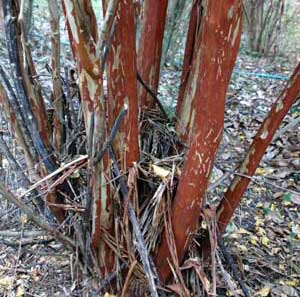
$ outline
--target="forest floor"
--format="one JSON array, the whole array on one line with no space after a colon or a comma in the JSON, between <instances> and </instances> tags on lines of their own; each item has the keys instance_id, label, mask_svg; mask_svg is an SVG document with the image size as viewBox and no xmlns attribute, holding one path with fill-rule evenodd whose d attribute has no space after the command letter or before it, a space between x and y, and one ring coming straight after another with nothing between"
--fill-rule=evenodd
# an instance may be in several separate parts
<instances>
[{"instance_id":1,"label":"forest floor","mask_svg":"<svg viewBox=\"0 0 300 297\"><path fill-rule=\"evenodd\" d=\"M224 240L227 252L231 255L240 275L240 279L248 289L250 296L287 296L300 297L300 110L299 104L293 107L268 149L254 177L232 222L227 228ZM98 285L95 280L82 275L74 263L76 256L65 250L63 246L36 228L12 205L0 198L0 296L96 296ZM225 130L211 179L212 190L207 195L208 204L216 204L229 184L237 167L243 159L254 135L272 104L280 93L293 68L283 59L276 58L276 60L256 58L241 52L228 91L225 115ZM174 111L175 101L180 81L180 70L168 66L162 73L159 96L170 114ZM233 276L230 265L225 261L219 248L220 261L217 266L217 280L218 296L243 296L237 281ZM40 36L36 35L35 54L41 81L45 88L50 88L48 76L45 65L49 60L48 52L50 45L39 41ZM18 180L17 173L12 172L7 162L3 159L0 177L11 185ZM64 53L63 65L68 67L73 65L69 62L70 52ZM46 36L50 34L49 25L39 28ZM7 63L0 47L0 62L3 66ZM235 293L228 288L228 277L231 284L236 287ZM211 276L208 271L204 278L211 281Z\"/></svg>"},{"instance_id":2,"label":"forest floor","mask_svg":"<svg viewBox=\"0 0 300 297\"><path fill-rule=\"evenodd\" d=\"M245 195L232 223L228 226L224 239L227 251L232 255L242 281L248 289L251 296L300 296L300 151L299 106L295 105L287 117L264 157ZM93 296L91 292L97 287L93 280L82 276L73 264L75 256L68 252L58 243L46 235L36 236L29 232L39 232L14 207L1 200L0 237L0 296ZM210 204L217 203L228 185L236 166L242 161L254 135L271 105L284 87L284 77L288 77L291 69L269 61L241 54L237 62L228 93L225 116L225 130L210 183L218 185L206 195ZM170 68L163 71L160 98L172 109L180 76L179 72ZM217 271L218 296L232 295L224 281L224 272L218 264ZM7 167L1 170L7 180L14 177ZM283 76L276 79L262 76L275 73ZM224 269L230 274L231 267L223 260ZM237 284L237 296L242 293ZM233 277L232 284L236 283Z\"/></svg>"}]
</instances>

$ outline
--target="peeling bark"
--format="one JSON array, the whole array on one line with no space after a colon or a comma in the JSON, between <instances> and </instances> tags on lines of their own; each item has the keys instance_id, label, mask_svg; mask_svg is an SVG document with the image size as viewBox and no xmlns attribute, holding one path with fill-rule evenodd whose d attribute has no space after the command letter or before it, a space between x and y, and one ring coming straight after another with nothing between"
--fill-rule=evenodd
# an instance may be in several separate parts
<instances>
[{"instance_id":1,"label":"peeling bark","mask_svg":"<svg viewBox=\"0 0 300 297\"><path fill-rule=\"evenodd\" d=\"M108 89L108 99L109 129L111 129L116 119L126 104L128 111L124 120L113 143L113 147L117 158L121 163L121 169L125 171L137 161L139 156L138 133L138 113L136 69L135 31L134 8L133 1L120 0L117 12L116 21L116 27L114 36L107 63Z\"/></svg>"},{"instance_id":2,"label":"peeling bark","mask_svg":"<svg viewBox=\"0 0 300 297\"><path fill-rule=\"evenodd\" d=\"M191 68L193 55L194 53L195 43L199 30L201 19L201 4L202 0L195 0L193 3L190 16L189 26L188 30L184 56L183 67L180 86L179 93L177 101L177 113L180 113L181 106L183 99L185 91Z\"/></svg>"},{"instance_id":3,"label":"peeling bark","mask_svg":"<svg viewBox=\"0 0 300 297\"><path fill-rule=\"evenodd\" d=\"M12 74L14 78L14 83L20 104L22 116L30 132L30 136L35 148L48 171L55 171L55 159L51 153L51 150L49 146L50 142L48 136L48 127L44 104L42 100L34 90L38 90L38 85L31 85L30 77L35 74L30 52L28 48L24 49L21 39L25 39L24 34L22 38L19 36L23 32L22 27L22 20L17 24L16 20L18 15L18 4L14 1L5 0L3 3L3 10L6 21L5 23L5 27L9 59L12 66ZM25 70L25 65L28 66Z\"/></svg>"},{"instance_id":4,"label":"peeling bark","mask_svg":"<svg viewBox=\"0 0 300 297\"><path fill-rule=\"evenodd\" d=\"M18 103L24 124L31 134L29 134L40 161L39 174L44 175L54 171L58 166L51 146L50 137L50 132L48 119L39 83L34 78L36 75L35 66L33 62L30 49L28 45L23 22L24 6L19 7L18 1L14 1L3 0L3 10L6 21L5 26L7 45L12 74L14 78L14 82ZM46 200L58 204L64 203L64 195L54 191L51 196L47 195ZM65 211L60 208L49 206L59 222L63 222L65 215ZM65 183L57 187L66 194L70 193L69 185Z\"/></svg>"},{"instance_id":5,"label":"peeling bark","mask_svg":"<svg viewBox=\"0 0 300 297\"><path fill-rule=\"evenodd\" d=\"M283 119L288 112L295 101L300 94L300 63L295 69L285 88L272 107L257 133L245 158L239 169L239 173L250 177L254 175L257 168L269 144L270 144L275 133L279 127ZM227 225L232 217L235 210L239 204L246 189L250 181L249 177L237 176L236 175L218 207L219 220L218 218L218 224L220 235L225 231Z\"/></svg>"},{"instance_id":6,"label":"peeling bark","mask_svg":"<svg viewBox=\"0 0 300 297\"><path fill-rule=\"evenodd\" d=\"M53 91L52 97L54 110L55 112L53 120L53 141L57 152L61 153L62 149L62 145L64 141L64 123L63 92L60 77L60 31L59 20L60 22L59 10L57 0L48 0L50 14L51 36L51 43L52 47L51 58L52 73Z\"/></svg>"},{"instance_id":7,"label":"peeling bark","mask_svg":"<svg viewBox=\"0 0 300 297\"><path fill-rule=\"evenodd\" d=\"M88 0L81 2L74 0L62 0L63 7L73 52L77 65L79 76L79 85L83 109L89 155L89 160L88 164L90 179L89 185L90 189L89 193L92 199L88 215L91 216L92 224L92 244L97 254L101 272L104 275L113 269L113 262L111 258L112 251L105 244L100 230L111 230L112 224L112 202L108 184L105 177L109 175L108 159L106 154L101 161L94 165L93 158L101 148L105 140L106 134L106 111L103 93L103 87L101 63L101 57L97 54L96 47L98 40L96 20L90 1Z\"/></svg>"},{"instance_id":8,"label":"peeling bark","mask_svg":"<svg viewBox=\"0 0 300 297\"><path fill-rule=\"evenodd\" d=\"M15 137L18 144L22 150L24 154L27 166L30 170L31 171L34 167L35 162L34 161L32 154L24 136L23 132L17 118L17 116L12 107L9 101L5 91L0 81L0 105L3 109L12 132Z\"/></svg>"},{"instance_id":9,"label":"peeling bark","mask_svg":"<svg viewBox=\"0 0 300 297\"><path fill-rule=\"evenodd\" d=\"M163 39L167 8L168 4L168 0L145 0L143 8L143 18L141 28L141 34L139 42L137 62L138 64L138 71L142 78L151 89L156 93L157 93L159 81ZM154 107L156 103L151 95L140 85L138 89L138 95L141 108L146 107Z\"/></svg>"},{"instance_id":10,"label":"peeling bark","mask_svg":"<svg viewBox=\"0 0 300 297\"><path fill-rule=\"evenodd\" d=\"M191 82L186 91L182 109L187 114L181 116L186 128L185 134L190 135L190 142L186 154L184 165L172 208L172 223L179 263L182 261L189 242L197 228L205 192L213 165L215 154L222 136L224 116L224 109L226 93L229 81L239 48L242 23L242 5L240 0L229 0L217 2L209 0L203 2L203 13L201 27L196 46L195 56L191 72ZM157 269L162 279L166 280L170 275L168 260L172 261L166 238L165 231L156 259Z\"/></svg>"},{"instance_id":11,"label":"peeling bark","mask_svg":"<svg viewBox=\"0 0 300 297\"><path fill-rule=\"evenodd\" d=\"M17 24L17 33L16 40L18 44L19 49L18 53L19 57L20 68L27 96L29 100L33 114L36 118L40 134L45 144L50 151L51 149L51 145L50 139L51 131L49 123L44 100L42 95L40 82L34 78L38 75L37 74L34 63L33 61L27 38L27 32L25 26L25 1L21 1L21 5L19 9L16 1L15 6L14 4L12 11L15 15L18 15Z\"/></svg>"}]
</instances>

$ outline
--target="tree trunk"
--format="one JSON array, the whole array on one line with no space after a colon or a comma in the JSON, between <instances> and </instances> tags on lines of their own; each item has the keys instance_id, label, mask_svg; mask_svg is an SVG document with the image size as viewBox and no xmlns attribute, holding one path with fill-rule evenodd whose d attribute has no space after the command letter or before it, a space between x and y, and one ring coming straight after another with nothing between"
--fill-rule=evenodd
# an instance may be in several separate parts
<instances>
[{"instance_id":1,"label":"tree trunk","mask_svg":"<svg viewBox=\"0 0 300 297\"><path fill-rule=\"evenodd\" d=\"M141 27L141 34L139 42L137 62L139 73L146 84L151 88L154 93L157 93L159 81L162 50L165 24L168 0L145 0L143 8L143 18ZM138 89L138 95L141 108L145 107L149 107L151 108L155 106L155 101L152 97L141 84Z\"/></svg>"},{"instance_id":2,"label":"tree trunk","mask_svg":"<svg viewBox=\"0 0 300 297\"><path fill-rule=\"evenodd\" d=\"M218 207L219 220L218 218L218 224L220 235L224 232L235 210L239 204L246 189L250 181L249 177L253 176L259 163L262 158L276 131L287 113L300 94L300 63L295 69L293 74L288 82L286 87L279 97L273 105L268 115L265 119L257 133L245 158L239 169L238 173L243 176L236 175Z\"/></svg>"},{"instance_id":3,"label":"tree trunk","mask_svg":"<svg viewBox=\"0 0 300 297\"><path fill-rule=\"evenodd\" d=\"M191 11L188 31L185 49L183 67L182 71L181 82L179 92L177 103L177 114L180 112L183 99L192 64L192 62L194 51L195 43L200 25L201 19L201 4L202 0L194 0Z\"/></svg>"},{"instance_id":4,"label":"tree trunk","mask_svg":"<svg viewBox=\"0 0 300 297\"><path fill-rule=\"evenodd\" d=\"M135 31L134 8L132 0L128 1L120 0L117 12L115 32L107 63L108 89L108 102L109 128L111 129L117 117L124 108L128 110L125 118L119 129L115 139L113 143L113 147L118 160L120 160L121 168L124 172L137 161L139 157L138 130L138 114L136 66Z\"/></svg>"},{"instance_id":5,"label":"tree trunk","mask_svg":"<svg viewBox=\"0 0 300 297\"><path fill-rule=\"evenodd\" d=\"M165 35L163 45L162 61L161 65L163 65L166 63L168 56L169 49L172 42L174 31L175 31L180 19L182 14L184 10L185 2L186 4L185 0L174 0L169 2L167 14L167 22L165 31Z\"/></svg>"},{"instance_id":6,"label":"tree trunk","mask_svg":"<svg viewBox=\"0 0 300 297\"><path fill-rule=\"evenodd\" d=\"M10 62L12 66L12 74L16 92L16 95L11 97L14 101L19 108L22 121L23 131L28 130L28 135L34 147L34 151L38 154L40 161L39 175L44 175L57 169L57 162L52 150L50 139L50 132L48 119L40 87L38 81L33 79L36 74L35 67L32 58L30 49L28 46L26 35L24 30L23 15L19 13L19 6L17 1L13 1L3 0L3 13L5 18L19 20L12 22L6 22L5 27L8 53ZM64 200L64 196L59 193L52 192L47 195L47 200L50 208L55 215L59 222L63 222L65 214L64 210L56 206L52 206L52 204L61 204ZM62 192L70 188L65 184L59 186Z\"/></svg>"},{"instance_id":7,"label":"tree trunk","mask_svg":"<svg viewBox=\"0 0 300 297\"><path fill-rule=\"evenodd\" d=\"M98 42L97 25L95 16L90 1L86 0L80 3L75 0L62 0L63 7L68 26L69 39L70 39L79 74L79 85L82 102L86 133L87 137L87 144L89 156L88 166L89 174L89 187L86 217L92 219L92 228L91 235L93 247L97 253L100 268L102 275L105 275L113 269L114 263L112 256L112 250L105 244L102 232L105 230L110 231L112 227L112 202L108 184L105 177L110 175L107 152L104 158L95 164L94 159L96 153L100 151L106 138L106 111L103 93L103 87L101 63L101 58L95 47Z\"/></svg>"},{"instance_id":8,"label":"tree trunk","mask_svg":"<svg viewBox=\"0 0 300 297\"><path fill-rule=\"evenodd\" d=\"M56 149L58 153L62 153L62 146L65 140L65 126L64 120L65 116L64 111L63 96L64 96L61 82L60 73L61 68L60 65L60 28L59 24L60 18L58 5L57 0L48 0L49 9L50 13L50 22L52 34L51 37L51 43L52 47L51 56L52 76L53 88L52 99L54 108L53 129L53 142Z\"/></svg>"},{"instance_id":9,"label":"tree trunk","mask_svg":"<svg viewBox=\"0 0 300 297\"><path fill-rule=\"evenodd\" d=\"M189 83L180 115L186 125L186 134L189 135L190 140L183 168L172 209L172 224L178 260L182 261L189 242L197 228L204 197L214 160L215 154L222 136L224 115L224 107L227 88L239 48L242 23L242 5L240 0L228 0L217 3L211 0L203 2L203 15L200 32L197 41ZM165 231L156 259L157 269L162 279L166 280L170 275L168 260L172 263L171 255L166 237L170 236Z\"/></svg>"}]
</instances>

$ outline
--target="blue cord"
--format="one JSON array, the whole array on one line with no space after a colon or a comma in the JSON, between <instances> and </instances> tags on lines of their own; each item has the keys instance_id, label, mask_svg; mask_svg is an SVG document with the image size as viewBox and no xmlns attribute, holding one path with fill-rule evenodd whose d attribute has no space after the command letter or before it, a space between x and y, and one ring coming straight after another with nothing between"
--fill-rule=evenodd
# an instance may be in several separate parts
<instances>
[{"instance_id":1,"label":"blue cord","mask_svg":"<svg viewBox=\"0 0 300 297\"><path fill-rule=\"evenodd\" d=\"M258 73L242 71L238 70L234 70L234 73L246 76L252 76L264 78L268 79L283 80L285 81L289 79L287 78L289 77L277 74L276 74Z\"/></svg>"}]
</instances>

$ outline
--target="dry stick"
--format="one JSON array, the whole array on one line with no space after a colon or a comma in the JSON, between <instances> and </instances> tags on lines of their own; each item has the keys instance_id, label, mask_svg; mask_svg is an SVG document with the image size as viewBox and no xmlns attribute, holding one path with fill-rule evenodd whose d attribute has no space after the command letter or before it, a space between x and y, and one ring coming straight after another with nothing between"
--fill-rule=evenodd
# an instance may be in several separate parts
<instances>
[{"instance_id":1,"label":"dry stick","mask_svg":"<svg viewBox=\"0 0 300 297\"><path fill-rule=\"evenodd\" d=\"M139 73L138 71L137 73L137 78L138 80L148 93L154 98L156 102L163 114L166 119L169 119L167 114L162 104L157 96L153 90L148 86Z\"/></svg>"},{"instance_id":2,"label":"dry stick","mask_svg":"<svg viewBox=\"0 0 300 297\"><path fill-rule=\"evenodd\" d=\"M264 185L264 184L270 187L271 188L276 188L279 190L293 194L300 196L300 192L295 191L278 185L274 183L268 181L264 179L259 177L253 176L248 175L237 172L233 172L234 175L237 176L245 178L254 183L258 185Z\"/></svg>"},{"instance_id":3,"label":"dry stick","mask_svg":"<svg viewBox=\"0 0 300 297\"><path fill-rule=\"evenodd\" d=\"M138 262L137 261L136 259L131 265L127 274L125 282L122 290L121 297L125 297L126 295L129 284L129 282L135 267Z\"/></svg>"},{"instance_id":4,"label":"dry stick","mask_svg":"<svg viewBox=\"0 0 300 297\"><path fill-rule=\"evenodd\" d=\"M125 106L118 116L112 128L111 132L109 136L103 145L101 149L96 155L94 158L93 163L94 166L101 161L106 151L111 145L116 136L116 135L121 124L128 110L126 106ZM90 190L88 191L89 195L87 197L86 210L84 214L85 221L87 221L90 213L91 211L91 192ZM90 156L93 153L89 151ZM91 123L91 127L93 126Z\"/></svg>"},{"instance_id":5,"label":"dry stick","mask_svg":"<svg viewBox=\"0 0 300 297\"><path fill-rule=\"evenodd\" d=\"M114 271L105 278L102 282L101 286L97 291L95 294L95 296L97 296L102 293L109 287L113 280L120 276L118 271ZM119 270L122 271L127 267L128 267L127 263L123 262L120 267Z\"/></svg>"},{"instance_id":6,"label":"dry stick","mask_svg":"<svg viewBox=\"0 0 300 297\"><path fill-rule=\"evenodd\" d=\"M128 108L126 105L123 110L121 110L113 126L110 134L100 151L98 152L94 158L94 165L95 165L99 162L100 162L106 151L112 144L113 140L114 140L123 120L127 113L128 109Z\"/></svg>"},{"instance_id":7,"label":"dry stick","mask_svg":"<svg viewBox=\"0 0 300 297\"><path fill-rule=\"evenodd\" d=\"M12 230L1 230L0 233L0 237L11 238L12 236L12 238L16 237L20 237L20 231ZM23 234L23 238L34 237L46 236L44 231L24 231Z\"/></svg>"},{"instance_id":8,"label":"dry stick","mask_svg":"<svg viewBox=\"0 0 300 297\"><path fill-rule=\"evenodd\" d=\"M21 108L16 95L10 82L8 78L8 75L1 65L0 66L0 75L5 88L9 96L9 100L10 106L17 116L17 119L19 119L19 116L21 121L19 123L22 128L23 128L27 138L31 141L30 132L27 125L26 124L25 116L23 111Z\"/></svg>"},{"instance_id":9,"label":"dry stick","mask_svg":"<svg viewBox=\"0 0 300 297\"><path fill-rule=\"evenodd\" d=\"M12 287L14 286L17 278L17 270L19 267L20 263L20 259L22 251L22 245L24 229L24 222L25 221L21 220L21 230L20 234L19 243L17 243L18 248L17 251L16 264L14 270L13 276L13 280Z\"/></svg>"},{"instance_id":10,"label":"dry stick","mask_svg":"<svg viewBox=\"0 0 300 297\"><path fill-rule=\"evenodd\" d=\"M125 204L128 205L128 217L131 222L136 239L137 250L138 250L143 265L144 271L147 277L149 285L149 289L152 297L156 296L158 297L156 286L155 279L159 282L158 274L152 270L150 262L150 258L137 218L133 207L129 198L129 192L127 187L126 182L118 167L115 155L112 149L113 148L109 148L109 153L111 158L113 162L113 170L115 176L119 176L118 180L123 198Z\"/></svg>"},{"instance_id":11,"label":"dry stick","mask_svg":"<svg viewBox=\"0 0 300 297\"><path fill-rule=\"evenodd\" d=\"M226 261L232 270L233 276L235 279L239 284L243 292L245 297L250 297L250 295L247 288L246 287L240 277L237 269L233 259L229 252L227 250L224 244L224 241L221 235L218 238L218 243L222 252L223 255Z\"/></svg>"},{"instance_id":12,"label":"dry stick","mask_svg":"<svg viewBox=\"0 0 300 297\"><path fill-rule=\"evenodd\" d=\"M238 297L240 296L236 291L236 286L237 286L233 281L231 276L224 268L222 262L218 253L216 253L216 257L218 262L218 264L223 275L223 278L225 283L233 295L234 297Z\"/></svg>"},{"instance_id":13,"label":"dry stick","mask_svg":"<svg viewBox=\"0 0 300 297\"><path fill-rule=\"evenodd\" d=\"M24 185L24 186L29 187L31 184L30 180L28 178L23 171L20 164L17 161L11 152L5 140L4 139L2 134L0 134L0 151L6 158L13 169L14 170L19 173L19 175Z\"/></svg>"},{"instance_id":14,"label":"dry stick","mask_svg":"<svg viewBox=\"0 0 300 297\"><path fill-rule=\"evenodd\" d=\"M23 126L22 120L19 119L20 112L15 110L14 105L9 98L6 91L0 81L0 105L1 105L7 121L8 121L11 128L15 135L15 139L22 150L25 158L28 169L33 168L36 160L36 155L32 154L30 147L34 146L29 142L29 137L26 133ZM0 71L1 73L1 66Z\"/></svg>"},{"instance_id":15,"label":"dry stick","mask_svg":"<svg viewBox=\"0 0 300 297\"><path fill-rule=\"evenodd\" d=\"M45 182L50 179L62 172L73 165L80 163L84 161L85 162L88 158L88 156L87 155L83 155L59 168L53 172L44 177L34 184L25 192L20 196L18 197L20 198L24 197L27 194L32 191Z\"/></svg>"},{"instance_id":16,"label":"dry stick","mask_svg":"<svg viewBox=\"0 0 300 297\"><path fill-rule=\"evenodd\" d=\"M31 186L31 182L27 176L22 169L20 165L15 158L12 153L3 137L4 136L0 134L0 151L6 158L9 162L14 171L16 171L20 177L22 181L24 186L29 187ZM42 199L38 199L39 195L38 190L34 189L32 194L33 194L34 201L35 202L37 207L40 212L43 212L45 205Z\"/></svg>"},{"instance_id":17,"label":"dry stick","mask_svg":"<svg viewBox=\"0 0 300 297\"><path fill-rule=\"evenodd\" d=\"M211 192L217 187L226 179L233 173L231 172L227 172L221 176L218 180L208 186L207 191L207 192Z\"/></svg>"},{"instance_id":18,"label":"dry stick","mask_svg":"<svg viewBox=\"0 0 300 297\"><path fill-rule=\"evenodd\" d=\"M54 241L56 239L43 239L45 240L37 239L30 239L24 240L22 237L22 241L17 242L14 238L14 240L10 240L2 239L0 237L0 243L11 247L17 247L21 245L22 248L29 245L34 245L38 244L41 245L45 245L50 243Z\"/></svg>"},{"instance_id":19,"label":"dry stick","mask_svg":"<svg viewBox=\"0 0 300 297\"><path fill-rule=\"evenodd\" d=\"M7 46L8 54L10 63L12 66L12 72L14 79L15 88L19 98L20 105L22 108L22 112L24 112L24 118L26 126L29 128L31 137L35 148L38 153L43 161L48 171L54 171L56 168L55 160L51 156L42 138L40 133L35 115L33 114L29 99L26 92L21 68L20 64L20 60L18 55L19 51L16 37L20 35L17 32L16 15L12 15L14 8L11 1L5 0L7 1L3 1L3 12L5 19L5 26Z\"/></svg>"},{"instance_id":20,"label":"dry stick","mask_svg":"<svg viewBox=\"0 0 300 297\"><path fill-rule=\"evenodd\" d=\"M273 141L279 138L280 137L286 132L293 129L294 127L300 123L300 116L298 117L293 119L285 126L280 129L275 135L273 139Z\"/></svg>"},{"instance_id":21,"label":"dry stick","mask_svg":"<svg viewBox=\"0 0 300 297\"><path fill-rule=\"evenodd\" d=\"M108 4L104 19L99 38L99 41L96 48L96 53L97 53L103 56L102 52L104 51L105 43L106 43L108 38L111 38L111 36L108 37L111 31L111 27L113 26L113 20L115 16L119 0L110 0ZM103 65L102 64L102 69L104 69Z\"/></svg>"},{"instance_id":22,"label":"dry stick","mask_svg":"<svg viewBox=\"0 0 300 297\"><path fill-rule=\"evenodd\" d=\"M14 204L24 212L28 217L31 220L38 226L46 231L55 238L62 243L71 250L72 250L72 252L76 245L74 241L60 232L53 228L48 224L45 221L42 217L34 213L30 207L29 207L22 201L18 198L13 195L10 191L6 190L5 186L1 182L0 184L0 193L5 199Z\"/></svg>"},{"instance_id":23,"label":"dry stick","mask_svg":"<svg viewBox=\"0 0 300 297\"><path fill-rule=\"evenodd\" d=\"M107 40L107 44L104 44L104 46L102 56L102 62L101 60L102 66L102 74L103 74L105 67L107 59L109 52L110 49L112 44L114 35L116 30L116 20L114 20L112 26L108 41Z\"/></svg>"}]
</instances>

